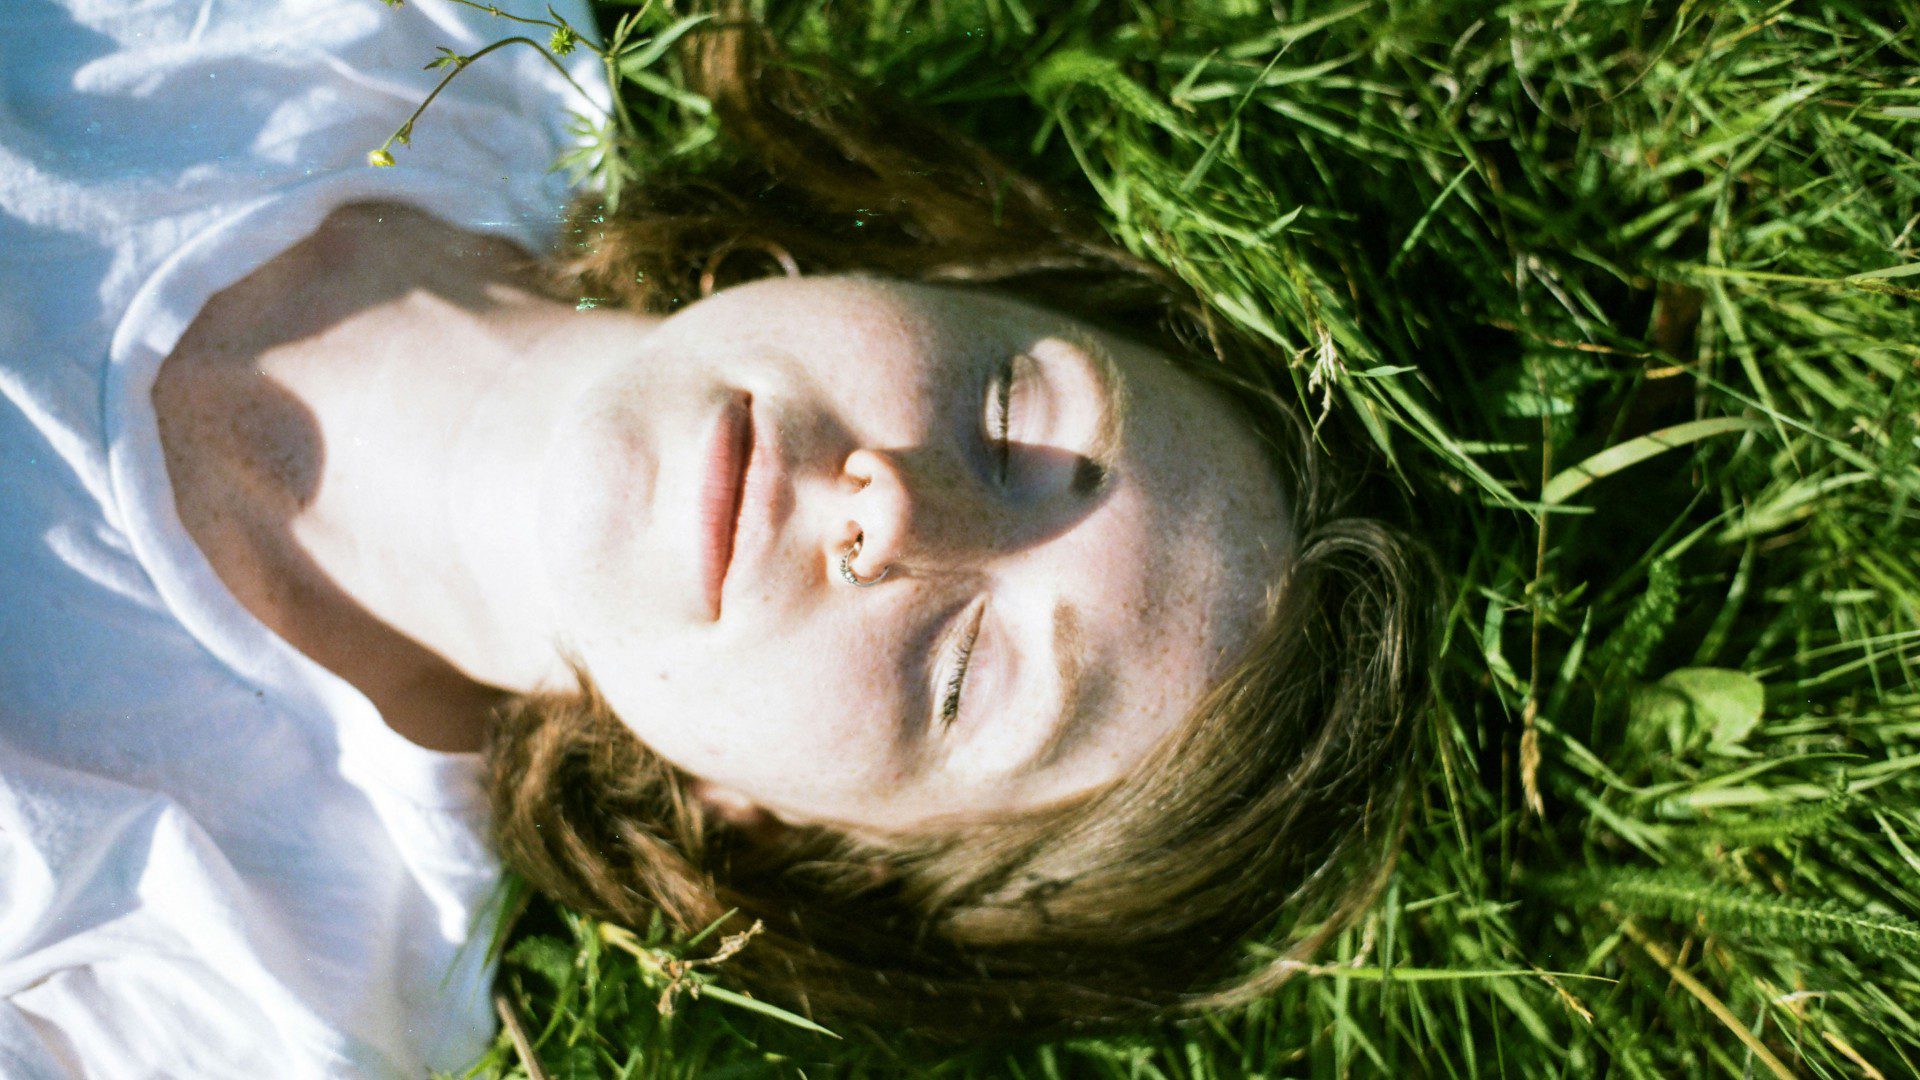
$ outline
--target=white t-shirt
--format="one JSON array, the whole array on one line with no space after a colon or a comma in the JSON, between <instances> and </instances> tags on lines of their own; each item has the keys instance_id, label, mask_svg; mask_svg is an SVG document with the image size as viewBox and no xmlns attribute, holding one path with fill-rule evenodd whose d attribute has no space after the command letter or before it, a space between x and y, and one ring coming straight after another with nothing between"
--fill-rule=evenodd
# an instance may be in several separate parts
<instances>
[{"instance_id":1,"label":"white t-shirt","mask_svg":"<svg viewBox=\"0 0 1920 1080\"><path fill-rule=\"evenodd\" d=\"M602 123L608 96L596 57L584 48L564 62L586 96L526 46L510 46L467 67L425 113L394 169L371 169L365 159L413 110L443 72L422 70L440 44L464 54L528 28L442 0L411 0L395 11L377 0L0 0L0 1076L217 1077L417 1076L469 1066L493 1034L486 951L498 865L485 845L478 756L427 751L394 733L363 695L274 636L230 595L178 521L149 394L159 366L206 300L311 232L338 205L373 198L408 201L455 225L547 251L571 190L554 160L580 143L580 118ZM593 23L581 0L553 0L557 10L584 33ZM507 11L544 17L548 0L496 0Z\"/></svg>"}]
</instances>

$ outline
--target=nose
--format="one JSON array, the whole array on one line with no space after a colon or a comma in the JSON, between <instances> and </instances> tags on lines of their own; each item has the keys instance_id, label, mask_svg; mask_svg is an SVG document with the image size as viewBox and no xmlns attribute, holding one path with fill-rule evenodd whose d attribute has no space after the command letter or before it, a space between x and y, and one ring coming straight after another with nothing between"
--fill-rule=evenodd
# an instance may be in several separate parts
<instances>
[{"instance_id":1,"label":"nose","mask_svg":"<svg viewBox=\"0 0 1920 1080\"><path fill-rule=\"evenodd\" d=\"M841 470L855 491L846 504L850 519L834 557L838 557L857 541L858 549L850 567L862 581L873 581L882 574L901 571L924 526L925 507L907 476L904 460L887 452L862 448L850 453Z\"/></svg>"},{"instance_id":2,"label":"nose","mask_svg":"<svg viewBox=\"0 0 1920 1080\"><path fill-rule=\"evenodd\" d=\"M860 583L875 583L884 574L892 579L979 570L995 558L1037 545L1070 530L1106 496L1078 496L1064 489L1036 496L1004 490L973 475L965 462L933 448L914 447L898 449L855 448L843 460L837 480L840 494L831 501L823 538L827 563L837 577L851 572ZM845 571L838 570L841 558L853 550ZM1037 457L1045 451L1030 448L1024 452Z\"/></svg>"}]
</instances>

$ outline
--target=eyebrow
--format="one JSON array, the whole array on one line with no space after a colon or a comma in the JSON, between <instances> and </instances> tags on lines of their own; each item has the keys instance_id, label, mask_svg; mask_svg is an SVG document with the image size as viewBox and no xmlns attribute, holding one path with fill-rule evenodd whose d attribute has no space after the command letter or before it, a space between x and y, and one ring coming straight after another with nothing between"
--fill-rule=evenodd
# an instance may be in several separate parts
<instances>
[{"instance_id":1,"label":"eyebrow","mask_svg":"<svg viewBox=\"0 0 1920 1080\"><path fill-rule=\"evenodd\" d=\"M1088 691L1092 681L1088 676L1086 644L1081 634L1078 612L1069 602L1061 601L1055 607L1053 617L1053 650L1060 688L1060 708L1053 714L1057 719L1043 744L1024 762L1013 771L1016 776L1030 775L1061 759L1090 732L1094 713L1094 702L1088 699L1099 696L1097 691Z\"/></svg>"},{"instance_id":2,"label":"eyebrow","mask_svg":"<svg viewBox=\"0 0 1920 1080\"><path fill-rule=\"evenodd\" d=\"M1056 604L1053 614L1053 655L1060 689L1055 721L1044 743L1013 771L1016 776L1032 775L1063 758L1091 732L1098 692L1089 688L1086 642L1081 634L1078 611L1064 599ZM1090 497L1105 487L1117 464L1130 400L1127 385L1114 356L1090 330L1065 336L1069 354L1093 383L1096 414L1094 430L1071 484L1075 495Z\"/></svg>"},{"instance_id":3,"label":"eyebrow","mask_svg":"<svg viewBox=\"0 0 1920 1080\"><path fill-rule=\"evenodd\" d=\"M1084 452L1085 461L1073 478L1072 489L1076 495L1091 496L1103 487L1113 472L1118 460L1129 402L1127 386L1113 355L1091 332L1080 332L1063 339L1073 347L1071 351L1094 384L1096 415L1095 430Z\"/></svg>"}]
</instances>

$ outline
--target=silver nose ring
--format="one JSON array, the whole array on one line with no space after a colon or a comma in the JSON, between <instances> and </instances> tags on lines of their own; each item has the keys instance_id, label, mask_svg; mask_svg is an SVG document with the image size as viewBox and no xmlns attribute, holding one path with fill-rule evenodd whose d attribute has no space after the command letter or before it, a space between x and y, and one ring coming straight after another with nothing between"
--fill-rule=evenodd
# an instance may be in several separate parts
<instances>
[{"instance_id":1,"label":"silver nose ring","mask_svg":"<svg viewBox=\"0 0 1920 1080\"><path fill-rule=\"evenodd\" d=\"M866 581L861 580L852 566L852 561L860 552L865 534L859 534L839 560L838 569L841 577L850 584L859 587L872 587L885 579L891 570L891 565L874 578Z\"/></svg>"}]
</instances>

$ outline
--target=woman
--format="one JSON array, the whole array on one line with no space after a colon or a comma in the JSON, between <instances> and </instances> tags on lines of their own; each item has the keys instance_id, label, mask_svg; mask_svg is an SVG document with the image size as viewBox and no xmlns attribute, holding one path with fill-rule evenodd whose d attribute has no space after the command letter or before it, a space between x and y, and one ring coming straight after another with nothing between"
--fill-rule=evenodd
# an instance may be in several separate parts
<instances>
[{"instance_id":1,"label":"woman","mask_svg":"<svg viewBox=\"0 0 1920 1080\"><path fill-rule=\"evenodd\" d=\"M9 348L9 437L30 466L5 483L11 607L4 682L12 829L46 888L3 939L11 976L1 1044L24 1061L186 1061L201 1076L271 1045L326 1074L458 1066L479 1049L482 962L460 955L493 868L475 833L484 816L506 861L555 898L609 918L699 929L734 908L769 927L728 965L750 987L834 1021L878 1021L955 1034L1100 1022L1260 992L1286 970L1234 971L1238 942L1300 912L1336 916L1361 896L1400 803L1398 773L1421 688L1420 564L1389 529L1341 514L1325 469L1261 377L1261 358L1170 282L1112 249L970 144L906 113L765 64L746 28L702 38L696 77L744 149L732 173L658 177L609 220L590 209L556 287L538 235L476 205L487 169L527 172L527 143L554 137L568 92L551 76L474 65L419 127L403 169L345 176L336 101L382 81L368 66L404 33L343 4L320 45L277 28L249 63L316 50L342 79L297 122L268 94L229 99L265 118L242 155L254 170L190 229L124 244L93 326L113 327L97 374L81 341L56 366ZM759 252L789 273L729 288ZM504 124L536 129L513 146L488 146ZM69 276L85 263L64 250L41 260ZM296 181L263 162L336 173ZM277 122L312 146L261 138ZM626 305L579 310L580 292ZM8 226L37 220L16 198Z\"/></svg>"}]
</instances>

